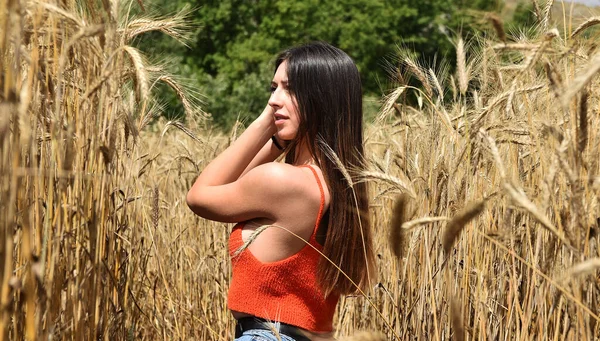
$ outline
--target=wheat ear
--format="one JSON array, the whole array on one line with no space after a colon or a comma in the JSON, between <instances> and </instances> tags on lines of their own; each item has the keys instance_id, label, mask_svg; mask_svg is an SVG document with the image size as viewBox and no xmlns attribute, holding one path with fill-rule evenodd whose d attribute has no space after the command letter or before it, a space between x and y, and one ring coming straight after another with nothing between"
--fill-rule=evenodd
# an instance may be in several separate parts
<instances>
[{"instance_id":1,"label":"wheat ear","mask_svg":"<svg viewBox=\"0 0 600 341\"><path fill-rule=\"evenodd\" d=\"M560 90L562 87L562 80L559 73L558 73L554 67L550 62L545 62L544 65L546 75L549 81L549 87L553 94L555 98L559 98L560 96Z\"/></svg>"},{"instance_id":2,"label":"wheat ear","mask_svg":"<svg viewBox=\"0 0 600 341\"><path fill-rule=\"evenodd\" d=\"M558 230L552 223L548 217L541 213L538 209L521 190L516 188L511 183L506 182L504 185L505 190L520 207L524 209L528 212L545 228L552 233L558 238L567 246L572 249L573 248L568 240Z\"/></svg>"},{"instance_id":3,"label":"wheat ear","mask_svg":"<svg viewBox=\"0 0 600 341\"><path fill-rule=\"evenodd\" d=\"M591 259L581 262L567 270L566 274L563 278L563 280L573 277L581 276L596 272L600 267L600 258L596 257L596 258Z\"/></svg>"},{"instance_id":4,"label":"wheat ear","mask_svg":"<svg viewBox=\"0 0 600 341\"><path fill-rule=\"evenodd\" d=\"M549 23L551 11L552 5L553 7L554 0L548 0L544 8L542 15L542 19L541 21L543 29L547 29Z\"/></svg>"},{"instance_id":5,"label":"wheat ear","mask_svg":"<svg viewBox=\"0 0 600 341\"><path fill-rule=\"evenodd\" d=\"M394 109L394 105L405 90L406 90L406 86L401 86L396 88L393 92L384 97L384 103L379 115L377 118L377 122L381 123L388 117L390 116Z\"/></svg>"},{"instance_id":6,"label":"wheat ear","mask_svg":"<svg viewBox=\"0 0 600 341\"><path fill-rule=\"evenodd\" d=\"M374 171L368 171L366 170L361 172L362 179L375 179L382 180L396 186L398 188L408 193L412 198L416 198L416 194L413 188L406 182L398 178L388 174L380 172Z\"/></svg>"},{"instance_id":7,"label":"wheat ear","mask_svg":"<svg viewBox=\"0 0 600 341\"><path fill-rule=\"evenodd\" d=\"M578 74L575 78L573 82L568 86L566 91L561 99L563 107L568 108L571 98L581 91L586 85L590 83L593 78L600 70L600 53L594 54L594 56Z\"/></svg>"},{"instance_id":8,"label":"wheat ear","mask_svg":"<svg viewBox=\"0 0 600 341\"><path fill-rule=\"evenodd\" d=\"M464 42L462 38L459 38L457 45L457 71L459 87L460 93L464 96L466 93L468 86L468 77L466 63L466 56Z\"/></svg>"},{"instance_id":9,"label":"wheat ear","mask_svg":"<svg viewBox=\"0 0 600 341\"><path fill-rule=\"evenodd\" d=\"M234 258L238 256L238 255L249 247L252 242L254 242L257 237L268 228L274 225L262 225L252 232L252 233L244 243L234 252L233 257Z\"/></svg>"},{"instance_id":10,"label":"wheat ear","mask_svg":"<svg viewBox=\"0 0 600 341\"><path fill-rule=\"evenodd\" d=\"M589 19L577 27L573 32L570 37L573 38L580 33L586 29L590 27L595 25L600 24L600 17L596 16L598 17L593 17Z\"/></svg>"},{"instance_id":11,"label":"wheat ear","mask_svg":"<svg viewBox=\"0 0 600 341\"><path fill-rule=\"evenodd\" d=\"M402 225L402 229L405 230L411 230L425 224L443 221L447 221L449 219L446 217L424 217L412 220L403 223Z\"/></svg>"},{"instance_id":12,"label":"wheat ear","mask_svg":"<svg viewBox=\"0 0 600 341\"><path fill-rule=\"evenodd\" d=\"M417 77L422 84L427 95L431 98L433 93L430 83L429 83L427 75L423 72L421 67L417 65L414 61L409 58L405 58L404 63L410 71L411 72Z\"/></svg>"},{"instance_id":13,"label":"wheat ear","mask_svg":"<svg viewBox=\"0 0 600 341\"><path fill-rule=\"evenodd\" d=\"M130 46L124 46L123 48L129 56L132 63L134 67L136 76L136 92L139 100L144 101L148 96L149 89L148 80L148 76L147 71L144 65L143 59L141 53L136 49Z\"/></svg>"},{"instance_id":14,"label":"wheat ear","mask_svg":"<svg viewBox=\"0 0 600 341\"><path fill-rule=\"evenodd\" d=\"M504 30L504 26L500 18L495 14L490 14L489 13L488 18L492 24L496 33L501 41L505 43L506 43L506 34Z\"/></svg>"},{"instance_id":15,"label":"wheat ear","mask_svg":"<svg viewBox=\"0 0 600 341\"><path fill-rule=\"evenodd\" d=\"M451 219L447 225L442 238L442 243L445 253L449 254L455 241L462 230L469 222L482 213L485 206L485 200L480 200L468 204Z\"/></svg>"},{"instance_id":16,"label":"wheat ear","mask_svg":"<svg viewBox=\"0 0 600 341\"><path fill-rule=\"evenodd\" d=\"M394 204L392 215L390 233L390 245L393 252L397 259L401 259L403 255L402 254L402 246L404 238L404 232L402 226L407 219L408 209L410 198L407 194L403 193L398 196Z\"/></svg>"}]
</instances>

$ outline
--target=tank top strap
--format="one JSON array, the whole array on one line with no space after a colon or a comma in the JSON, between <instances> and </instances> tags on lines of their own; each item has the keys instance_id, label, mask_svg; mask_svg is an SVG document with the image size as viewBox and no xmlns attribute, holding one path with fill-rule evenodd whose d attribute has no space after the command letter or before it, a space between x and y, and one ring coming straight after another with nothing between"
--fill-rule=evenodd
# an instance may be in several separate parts
<instances>
[{"instance_id":1,"label":"tank top strap","mask_svg":"<svg viewBox=\"0 0 600 341\"><path fill-rule=\"evenodd\" d=\"M301 167L308 167L313 173L319 187L320 193L320 205L316 223L311 236L311 240L316 240L316 233L319 227L323 213L324 213L325 202L325 198L323 186L321 181L315 169L310 165L301 165Z\"/></svg>"}]
</instances>

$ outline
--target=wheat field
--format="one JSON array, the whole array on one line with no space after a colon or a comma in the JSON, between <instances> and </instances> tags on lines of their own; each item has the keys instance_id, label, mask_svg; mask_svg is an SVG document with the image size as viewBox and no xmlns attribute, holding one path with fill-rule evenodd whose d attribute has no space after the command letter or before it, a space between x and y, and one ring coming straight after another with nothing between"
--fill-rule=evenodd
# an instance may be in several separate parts
<instances>
[{"instance_id":1,"label":"wheat field","mask_svg":"<svg viewBox=\"0 0 600 341\"><path fill-rule=\"evenodd\" d=\"M336 335L342 340L594 340L600 336L600 202L600 106L598 17L592 17L577 27L549 18L552 1L539 5L537 26L518 34L503 32L502 23L494 16L490 25L497 30L481 40L465 42L457 36L457 73L447 74L447 68L419 65L406 56L399 59L393 88L382 98L380 114L365 128L367 159L363 167L351 170L370 184L372 221L375 232L378 274L372 289L361 296L342 298L336 316ZM65 0L61 2L2 0L0 8L0 340L232 340L233 320L225 306L230 270L226 244L230 225L203 220L193 215L184 203L185 194L202 168L243 131L240 123L227 135L211 129L209 116L175 79L131 45L135 36L156 29L176 39L184 39L184 13L167 18L133 18L127 8L140 4ZM185 122L160 119L162 105L155 85L163 83L178 94L187 113Z\"/></svg>"}]
</instances>

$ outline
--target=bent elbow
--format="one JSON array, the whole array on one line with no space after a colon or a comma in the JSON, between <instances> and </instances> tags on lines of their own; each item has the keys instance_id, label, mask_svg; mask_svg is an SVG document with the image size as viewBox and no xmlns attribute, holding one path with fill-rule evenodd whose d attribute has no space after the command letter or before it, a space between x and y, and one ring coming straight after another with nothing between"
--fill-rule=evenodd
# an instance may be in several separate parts
<instances>
[{"instance_id":1,"label":"bent elbow","mask_svg":"<svg viewBox=\"0 0 600 341\"><path fill-rule=\"evenodd\" d=\"M203 207L201 198L196 194L193 188L188 191L188 192L186 196L186 202L191 211L200 216L203 216L202 211L203 213Z\"/></svg>"}]
</instances>

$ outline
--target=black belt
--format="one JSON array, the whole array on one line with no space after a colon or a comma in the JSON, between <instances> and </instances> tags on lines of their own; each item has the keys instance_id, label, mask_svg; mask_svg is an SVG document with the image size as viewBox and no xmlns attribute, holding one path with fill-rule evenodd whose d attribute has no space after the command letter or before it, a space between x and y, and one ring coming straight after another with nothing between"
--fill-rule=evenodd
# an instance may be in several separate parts
<instances>
[{"instance_id":1,"label":"black belt","mask_svg":"<svg viewBox=\"0 0 600 341\"><path fill-rule=\"evenodd\" d=\"M270 322L264 319L251 316L253 317L245 317L238 319L235 329L235 338L241 337L244 331L255 329L273 331L271 330L275 329L281 334L291 337L297 341L310 341L310 339L300 332L300 328L292 325L280 322ZM275 328L275 323L279 323L279 329Z\"/></svg>"}]
</instances>

